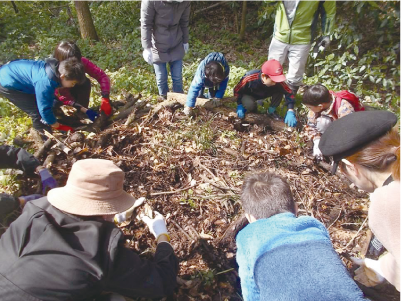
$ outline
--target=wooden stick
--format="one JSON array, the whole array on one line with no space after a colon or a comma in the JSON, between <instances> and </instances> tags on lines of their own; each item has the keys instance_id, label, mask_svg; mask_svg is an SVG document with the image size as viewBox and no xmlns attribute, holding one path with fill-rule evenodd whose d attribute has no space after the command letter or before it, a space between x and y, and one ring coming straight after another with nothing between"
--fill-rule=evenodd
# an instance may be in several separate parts
<instances>
[{"instance_id":1,"label":"wooden stick","mask_svg":"<svg viewBox=\"0 0 401 301\"><path fill-rule=\"evenodd\" d=\"M183 230L183 228L176 223L173 219L168 220L173 223L186 237L189 241L194 241L195 239L190 236L187 232Z\"/></svg>"},{"instance_id":2,"label":"wooden stick","mask_svg":"<svg viewBox=\"0 0 401 301\"><path fill-rule=\"evenodd\" d=\"M361 226L357 232L348 243L344 248L345 249L349 248L348 247L359 234L361 230L362 230L366 223L368 219L368 216L367 216Z\"/></svg>"}]
</instances>

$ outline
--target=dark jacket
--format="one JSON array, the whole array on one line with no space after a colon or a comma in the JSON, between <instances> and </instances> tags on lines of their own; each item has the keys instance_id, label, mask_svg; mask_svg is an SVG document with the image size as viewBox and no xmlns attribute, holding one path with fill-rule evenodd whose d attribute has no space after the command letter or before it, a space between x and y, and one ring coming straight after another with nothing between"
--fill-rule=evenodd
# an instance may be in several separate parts
<instances>
[{"instance_id":1,"label":"dark jacket","mask_svg":"<svg viewBox=\"0 0 401 301\"><path fill-rule=\"evenodd\" d=\"M9 168L23 170L26 174L31 175L35 172L35 169L41 164L34 156L23 149L7 145L0 145L0 168L3 169Z\"/></svg>"},{"instance_id":2,"label":"dark jacket","mask_svg":"<svg viewBox=\"0 0 401 301\"><path fill-rule=\"evenodd\" d=\"M235 86L234 91L234 96L237 97L237 103L240 104L243 102L241 100L243 95L248 95L253 97L257 100L266 98L275 95L273 94L283 93L285 96L286 104L288 109L294 109L295 98L292 91L289 87L285 82L277 83L273 86L269 87L263 84L261 77L262 71L259 69L256 70L252 70L246 73L241 79L239 83Z\"/></svg>"},{"instance_id":3,"label":"dark jacket","mask_svg":"<svg viewBox=\"0 0 401 301\"><path fill-rule=\"evenodd\" d=\"M154 262L140 258L137 254L124 247L124 235L113 223L102 220L89 219L84 220L80 217L67 214L52 206L45 197L31 202L26 205L21 216L14 222L2 236L0 240L0 300L7 301L32 300L87 300L94 297L104 291L117 293L129 297L161 297L172 293L175 287L178 268L178 262L171 245L165 242L158 244L154 258Z\"/></svg>"},{"instance_id":4,"label":"dark jacket","mask_svg":"<svg viewBox=\"0 0 401 301\"><path fill-rule=\"evenodd\" d=\"M175 1L150 1L146 0L141 2L141 36L142 46L144 49L148 48L152 49L154 63L163 63L181 60L185 54L183 45L189 42L189 29L190 1L177 2Z\"/></svg>"},{"instance_id":5,"label":"dark jacket","mask_svg":"<svg viewBox=\"0 0 401 301\"><path fill-rule=\"evenodd\" d=\"M58 70L58 61L54 59L46 59L46 61L20 60L12 61L4 65L0 69L0 85L6 89L19 91L29 94L35 94L38 110L43 121L48 124L53 124L57 121L52 111L55 89L61 86Z\"/></svg>"}]
</instances>

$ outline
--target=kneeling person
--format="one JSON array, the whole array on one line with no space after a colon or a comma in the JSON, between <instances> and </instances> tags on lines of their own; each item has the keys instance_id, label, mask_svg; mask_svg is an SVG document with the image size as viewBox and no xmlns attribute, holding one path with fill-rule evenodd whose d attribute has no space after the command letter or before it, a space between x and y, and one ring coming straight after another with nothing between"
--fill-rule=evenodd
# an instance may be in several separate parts
<instances>
[{"instance_id":1,"label":"kneeling person","mask_svg":"<svg viewBox=\"0 0 401 301\"><path fill-rule=\"evenodd\" d=\"M285 118L285 122L288 126L295 127L297 122L294 110L295 97L292 91L285 82L286 78L283 73L282 65L276 60L272 59L267 61L263 64L261 69L253 70L246 73L235 87L234 90L234 96L237 97L237 114L240 119L245 118L245 112L255 112L257 109L257 101L280 94L280 97L276 99L272 99L271 105L269 109L269 114L274 114L276 107L281 103L281 95L284 94L286 99L287 111Z\"/></svg>"},{"instance_id":2,"label":"kneeling person","mask_svg":"<svg viewBox=\"0 0 401 301\"><path fill-rule=\"evenodd\" d=\"M316 219L308 216L296 217L297 209L288 184L282 178L269 172L250 175L245 178L241 195L241 202L250 224L240 231L236 238L237 246L237 260L239 267L239 273L244 300L329 300L333 301L342 300L363 300L363 294L349 275L333 247L328 233L323 224Z\"/></svg>"}]
</instances>

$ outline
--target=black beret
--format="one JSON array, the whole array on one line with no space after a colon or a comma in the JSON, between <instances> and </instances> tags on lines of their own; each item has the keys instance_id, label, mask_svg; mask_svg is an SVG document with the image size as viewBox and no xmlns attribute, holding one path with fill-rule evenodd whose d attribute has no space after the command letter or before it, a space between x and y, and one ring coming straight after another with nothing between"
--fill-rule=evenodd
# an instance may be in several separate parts
<instances>
[{"instance_id":1,"label":"black beret","mask_svg":"<svg viewBox=\"0 0 401 301\"><path fill-rule=\"evenodd\" d=\"M352 155L365 147L371 142L379 138L391 130L397 122L397 117L394 113L387 111L361 111L352 113L334 121L326 130L322 136L319 143L319 148L324 156L333 156L334 163L332 173L335 174L339 161L342 159Z\"/></svg>"}]
</instances>

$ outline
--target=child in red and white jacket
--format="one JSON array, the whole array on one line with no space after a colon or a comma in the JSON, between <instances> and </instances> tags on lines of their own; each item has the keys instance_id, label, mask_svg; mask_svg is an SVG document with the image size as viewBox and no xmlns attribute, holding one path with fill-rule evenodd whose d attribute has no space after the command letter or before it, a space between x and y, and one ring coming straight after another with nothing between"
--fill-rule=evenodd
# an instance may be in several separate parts
<instances>
[{"instance_id":1,"label":"child in red and white jacket","mask_svg":"<svg viewBox=\"0 0 401 301\"><path fill-rule=\"evenodd\" d=\"M103 111L106 115L110 115L112 111L109 98L110 90L110 80L104 71L88 59L82 56L79 47L74 42L68 41L62 41L56 48L53 55L58 61L62 61L70 57L75 57L83 63L86 73L97 80L100 85L102 98L100 111ZM70 89L57 89L55 93L56 98L66 105L72 106L84 113L93 121L94 121L98 114L94 111L88 108L91 88L90 80L87 78L85 82Z\"/></svg>"},{"instance_id":2,"label":"child in red and white jacket","mask_svg":"<svg viewBox=\"0 0 401 301\"><path fill-rule=\"evenodd\" d=\"M324 132L331 122L356 111L362 111L365 109L356 95L348 91L344 90L337 92L329 91L322 83L304 87L304 92L302 102L309 109L307 125L306 129L310 138L314 141L313 154L317 159L322 159L322 154L318 146L319 145L320 137Z\"/></svg>"}]
</instances>

